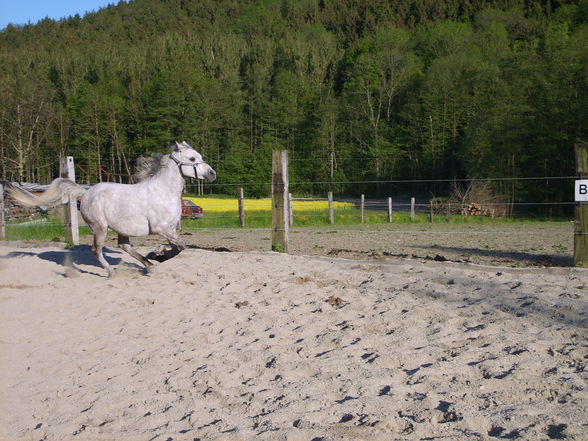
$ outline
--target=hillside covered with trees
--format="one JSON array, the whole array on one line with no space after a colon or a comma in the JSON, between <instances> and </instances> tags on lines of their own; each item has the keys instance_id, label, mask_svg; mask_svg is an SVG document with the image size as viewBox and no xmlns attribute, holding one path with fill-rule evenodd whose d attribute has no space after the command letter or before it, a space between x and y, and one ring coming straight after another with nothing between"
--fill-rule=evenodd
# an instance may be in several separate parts
<instances>
[{"instance_id":1,"label":"hillside covered with trees","mask_svg":"<svg viewBox=\"0 0 588 441\"><path fill-rule=\"evenodd\" d=\"M323 182L322 186L298 186L298 191L312 192L329 188L351 192L343 183L351 181L569 176L574 174L573 143L588 140L588 0L136 0L112 5L95 13L54 21L47 18L34 25L10 26L0 32L0 177L8 180L46 182L57 176L59 155L73 155L78 165L78 181L127 180L137 156L166 151L172 140L186 140L205 155L220 177L215 192L235 192L230 183L246 184L248 194L265 195L270 175L272 149L289 149L292 182ZM570 200L569 189L561 181L530 188L517 181L517 196L541 200Z\"/></svg>"}]
</instances>

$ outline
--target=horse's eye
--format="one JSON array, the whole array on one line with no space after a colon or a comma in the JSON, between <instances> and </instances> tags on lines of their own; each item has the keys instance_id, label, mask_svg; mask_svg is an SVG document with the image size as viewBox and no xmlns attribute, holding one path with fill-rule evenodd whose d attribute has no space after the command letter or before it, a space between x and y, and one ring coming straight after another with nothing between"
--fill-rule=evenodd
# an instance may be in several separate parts
<instances>
[{"instance_id":1,"label":"horse's eye","mask_svg":"<svg viewBox=\"0 0 588 441\"><path fill-rule=\"evenodd\" d=\"M195 162L197 160L193 157L192 157L188 159L192 162Z\"/></svg>"}]
</instances>

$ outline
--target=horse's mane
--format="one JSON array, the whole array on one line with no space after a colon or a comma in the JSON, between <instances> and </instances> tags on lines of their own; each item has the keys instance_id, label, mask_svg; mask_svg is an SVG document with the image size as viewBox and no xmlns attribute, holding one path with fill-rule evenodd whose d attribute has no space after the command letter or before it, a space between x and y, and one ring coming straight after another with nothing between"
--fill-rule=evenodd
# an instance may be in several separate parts
<instances>
[{"instance_id":1,"label":"horse's mane","mask_svg":"<svg viewBox=\"0 0 588 441\"><path fill-rule=\"evenodd\" d=\"M136 162L133 176L134 182L139 182L144 181L156 175L162 167L164 167L166 155L156 153L149 157L139 157Z\"/></svg>"}]
</instances>

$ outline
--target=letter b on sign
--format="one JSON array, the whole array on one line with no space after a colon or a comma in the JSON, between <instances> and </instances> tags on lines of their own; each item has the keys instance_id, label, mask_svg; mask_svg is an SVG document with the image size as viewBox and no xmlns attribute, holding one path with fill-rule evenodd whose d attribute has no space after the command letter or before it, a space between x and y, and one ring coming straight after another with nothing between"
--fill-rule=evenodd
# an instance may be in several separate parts
<instances>
[{"instance_id":1,"label":"letter b on sign","mask_svg":"<svg viewBox=\"0 0 588 441\"><path fill-rule=\"evenodd\" d=\"M588 180L576 180L575 183L575 201L579 202L583 202L588 201Z\"/></svg>"}]
</instances>

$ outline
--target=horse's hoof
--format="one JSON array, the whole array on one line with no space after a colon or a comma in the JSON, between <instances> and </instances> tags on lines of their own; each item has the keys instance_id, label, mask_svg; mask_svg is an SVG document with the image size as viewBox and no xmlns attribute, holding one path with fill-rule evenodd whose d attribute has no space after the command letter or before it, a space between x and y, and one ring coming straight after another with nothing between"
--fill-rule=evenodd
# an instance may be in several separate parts
<instances>
[{"instance_id":1,"label":"horse's hoof","mask_svg":"<svg viewBox=\"0 0 588 441\"><path fill-rule=\"evenodd\" d=\"M144 272L145 275L150 275L155 273L156 271L156 266L151 264L152 265L145 265Z\"/></svg>"}]
</instances>

